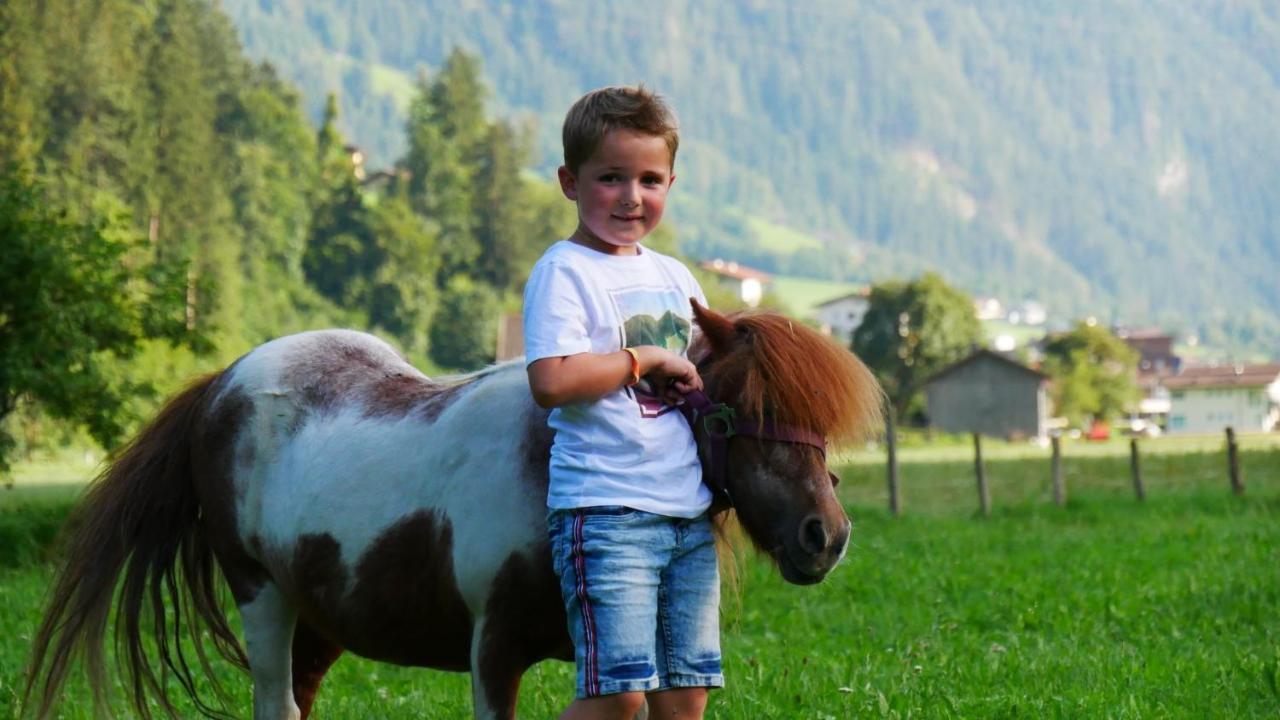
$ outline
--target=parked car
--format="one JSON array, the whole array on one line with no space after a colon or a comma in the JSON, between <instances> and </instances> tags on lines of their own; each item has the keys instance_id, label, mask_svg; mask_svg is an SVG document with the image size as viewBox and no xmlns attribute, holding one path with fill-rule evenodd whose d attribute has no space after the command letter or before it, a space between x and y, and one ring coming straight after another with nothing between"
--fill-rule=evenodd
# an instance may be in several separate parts
<instances>
[{"instance_id":1,"label":"parked car","mask_svg":"<svg viewBox=\"0 0 1280 720\"><path fill-rule=\"evenodd\" d=\"M1085 436L1087 440L1096 441L1103 441L1110 438L1111 431L1109 423L1104 420L1094 420L1091 424Z\"/></svg>"},{"instance_id":2,"label":"parked car","mask_svg":"<svg viewBox=\"0 0 1280 720\"><path fill-rule=\"evenodd\" d=\"M1158 437L1162 434L1162 430L1159 425L1143 418L1135 417L1131 417L1125 421L1124 428L1124 433L1129 436L1134 437Z\"/></svg>"}]
</instances>

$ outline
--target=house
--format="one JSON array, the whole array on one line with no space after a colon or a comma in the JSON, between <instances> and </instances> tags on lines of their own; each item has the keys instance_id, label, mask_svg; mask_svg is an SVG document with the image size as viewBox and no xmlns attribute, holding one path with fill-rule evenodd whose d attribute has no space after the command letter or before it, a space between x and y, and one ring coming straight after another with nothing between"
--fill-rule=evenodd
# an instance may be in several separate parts
<instances>
[{"instance_id":1,"label":"house","mask_svg":"<svg viewBox=\"0 0 1280 720\"><path fill-rule=\"evenodd\" d=\"M364 181L366 177L365 162L366 156L363 150L356 145L346 144L344 147L344 152L350 160L352 168L352 172L357 181Z\"/></svg>"},{"instance_id":2,"label":"house","mask_svg":"<svg viewBox=\"0 0 1280 720\"><path fill-rule=\"evenodd\" d=\"M746 266L733 261L718 259L699 263L700 268L718 277L722 283L731 287L740 299L751 308L757 306L772 282L772 275Z\"/></svg>"},{"instance_id":3,"label":"house","mask_svg":"<svg viewBox=\"0 0 1280 720\"><path fill-rule=\"evenodd\" d=\"M979 296L974 298L973 302L975 310L975 314L980 321L985 321L1004 320L1005 316L1005 311L1003 305L999 299L991 296Z\"/></svg>"},{"instance_id":4,"label":"house","mask_svg":"<svg viewBox=\"0 0 1280 720\"><path fill-rule=\"evenodd\" d=\"M1048 376L997 352L982 349L936 373L925 381L927 413L931 427L947 432L974 433L1007 438L1043 438L1047 436L1049 408L1048 391Z\"/></svg>"},{"instance_id":5,"label":"house","mask_svg":"<svg viewBox=\"0 0 1280 720\"><path fill-rule=\"evenodd\" d=\"M1115 328L1115 334L1131 348L1138 352L1139 356L1138 372L1140 377L1144 375L1152 375L1162 377L1175 374L1181 369L1182 359L1173 353L1173 337L1159 329L1147 328Z\"/></svg>"},{"instance_id":6,"label":"house","mask_svg":"<svg viewBox=\"0 0 1280 720\"><path fill-rule=\"evenodd\" d=\"M823 332L830 335L843 345L848 346L852 339L853 333L860 324L869 307L870 290L864 288L826 301L815 306L814 314Z\"/></svg>"},{"instance_id":7,"label":"house","mask_svg":"<svg viewBox=\"0 0 1280 720\"><path fill-rule=\"evenodd\" d=\"M1143 395L1134 414L1140 419L1152 422L1161 427L1167 427L1171 405L1169 392L1163 381L1178 373L1182 365L1182 359L1173 353L1173 337L1161 330L1150 328L1114 328L1114 334L1139 354L1136 381Z\"/></svg>"},{"instance_id":8,"label":"house","mask_svg":"<svg viewBox=\"0 0 1280 720\"><path fill-rule=\"evenodd\" d=\"M1168 391L1171 404L1167 431L1179 433L1196 433L1219 432L1229 426L1239 431L1255 431L1268 432L1276 429L1280 419L1280 362L1254 365L1233 364L1184 368L1181 373L1164 379L1163 384Z\"/></svg>"},{"instance_id":9,"label":"house","mask_svg":"<svg viewBox=\"0 0 1280 720\"><path fill-rule=\"evenodd\" d=\"M1026 300L1015 308L1010 310L1006 317L1007 321L1013 324L1019 324L1031 326L1037 326L1044 325L1047 320L1047 310L1043 304L1034 300Z\"/></svg>"}]
</instances>

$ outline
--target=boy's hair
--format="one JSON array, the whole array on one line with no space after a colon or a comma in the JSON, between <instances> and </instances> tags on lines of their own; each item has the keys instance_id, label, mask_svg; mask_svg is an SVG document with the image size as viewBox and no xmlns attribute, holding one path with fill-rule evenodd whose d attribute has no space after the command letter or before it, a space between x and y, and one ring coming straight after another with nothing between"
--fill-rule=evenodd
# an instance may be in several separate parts
<instances>
[{"instance_id":1,"label":"boy's hair","mask_svg":"<svg viewBox=\"0 0 1280 720\"><path fill-rule=\"evenodd\" d=\"M598 150L607 132L621 127L661 138L667 143L673 167L679 142L677 121L666 100L641 85L636 87L620 86L606 87L589 92L578 100L566 114L562 132L565 166L572 173L576 174L580 166Z\"/></svg>"}]
</instances>

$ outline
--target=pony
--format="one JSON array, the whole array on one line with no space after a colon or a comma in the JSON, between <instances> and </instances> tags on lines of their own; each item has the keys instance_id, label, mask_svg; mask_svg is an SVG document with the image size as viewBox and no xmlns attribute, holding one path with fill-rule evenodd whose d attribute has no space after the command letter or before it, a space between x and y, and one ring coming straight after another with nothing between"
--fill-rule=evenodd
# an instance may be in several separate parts
<instances>
[{"instance_id":1,"label":"pony","mask_svg":"<svg viewBox=\"0 0 1280 720\"><path fill-rule=\"evenodd\" d=\"M269 341L177 394L106 466L68 523L67 552L34 642L24 704L42 718L52 712L73 661L82 654L97 708L108 706L104 643L113 604L118 667L137 717L151 718L150 697L169 716L177 713L163 689L175 678L204 714L226 714L196 693L198 673L212 676L206 636L218 654L249 672L255 720L307 719L325 673L344 651L385 662L471 673L475 718L513 719L521 676L533 663L550 658L572 661L572 647L546 537L545 504L552 433L528 389L526 373L518 360L442 381L427 378L381 339L347 329L304 332ZM689 351L713 405L689 411L707 477L722 478L713 517L735 521L791 584L812 584L824 578L843 557L851 528L827 468L823 438L859 438L878 425L882 394L870 373L852 354L818 332L770 312L721 315L692 302L699 333ZM224 586L241 613L244 645L239 642L223 610Z\"/></svg>"}]
</instances>

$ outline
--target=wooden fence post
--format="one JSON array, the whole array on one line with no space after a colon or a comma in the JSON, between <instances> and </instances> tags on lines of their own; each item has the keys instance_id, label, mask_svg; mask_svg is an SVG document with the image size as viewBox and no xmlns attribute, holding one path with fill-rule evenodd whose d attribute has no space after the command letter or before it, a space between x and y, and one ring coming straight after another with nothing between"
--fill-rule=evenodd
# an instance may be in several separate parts
<instances>
[{"instance_id":1,"label":"wooden fence post","mask_svg":"<svg viewBox=\"0 0 1280 720\"><path fill-rule=\"evenodd\" d=\"M1135 438L1130 440L1130 463L1134 489L1137 501L1145 501L1145 489L1143 483L1141 471L1137 439Z\"/></svg>"},{"instance_id":2,"label":"wooden fence post","mask_svg":"<svg viewBox=\"0 0 1280 720\"><path fill-rule=\"evenodd\" d=\"M1061 440L1060 436L1056 435L1051 437L1052 456L1051 463L1051 470L1053 497L1054 503L1058 506L1065 506L1066 498L1066 493L1064 484L1062 471Z\"/></svg>"},{"instance_id":3,"label":"wooden fence post","mask_svg":"<svg viewBox=\"0 0 1280 720\"><path fill-rule=\"evenodd\" d=\"M885 415L886 428L887 466L887 475L889 502L889 508L892 516L897 517L900 513L899 485L898 464L896 454L896 411L891 403L886 403L887 407Z\"/></svg>"},{"instance_id":4,"label":"wooden fence post","mask_svg":"<svg viewBox=\"0 0 1280 720\"><path fill-rule=\"evenodd\" d=\"M987 483L982 455L981 442L981 437L979 433L973 433L975 456L975 466L980 506L980 510L983 517L989 517L990 513L990 498Z\"/></svg>"},{"instance_id":5,"label":"wooden fence post","mask_svg":"<svg viewBox=\"0 0 1280 720\"><path fill-rule=\"evenodd\" d=\"M1229 476L1232 490L1234 494L1238 496L1243 495L1244 489L1241 473L1238 444L1233 427L1228 427L1225 429L1227 441L1228 464Z\"/></svg>"}]
</instances>

